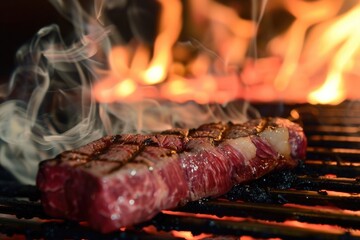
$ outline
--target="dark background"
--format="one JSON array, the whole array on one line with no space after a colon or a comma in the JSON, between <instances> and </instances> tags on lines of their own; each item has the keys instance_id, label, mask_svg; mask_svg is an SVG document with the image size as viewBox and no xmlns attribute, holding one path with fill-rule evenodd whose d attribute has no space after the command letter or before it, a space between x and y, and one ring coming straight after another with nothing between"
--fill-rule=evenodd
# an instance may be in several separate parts
<instances>
[{"instance_id":1,"label":"dark background","mask_svg":"<svg viewBox=\"0 0 360 240\"><path fill-rule=\"evenodd\" d=\"M50 24L57 23L65 33L71 29L71 26L57 11L47 0L4 0L0 2L0 84L7 82L9 79L16 66L15 55L17 50L24 44L30 41L39 29ZM0 164L0 181L6 180L15 181L11 174L4 170Z\"/></svg>"},{"instance_id":2,"label":"dark background","mask_svg":"<svg viewBox=\"0 0 360 240\"><path fill-rule=\"evenodd\" d=\"M16 66L15 55L16 52L19 47L31 40L38 30L45 26L55 23L60 26L62 33L66 34L67 31L70 31L71 26L57 11L47 0L4 0L0 2L0 47L0 80L2 83L8 80L10 75Z\"/></svg>"},{"instance_id":3,"label":"dark background","mask_svg":"<svg viewBox=\"0 0 360 240\"><path fill-rule=\"evenodd\" d=\"M63 38L69 36L73 31L72 26L51 4L48 0L0 0L0 83L6 82L16 66L15 55L16 51L24 44L30 41L41 28L55 23L59 25ZM275 14L278 18L274 19L265 14L262 26L260 30L260 39L265 39L265 44L272 35L267 33L274 33L284 30L278 26L291 22L288 15L281 11ZM225 4L233 7L246 18L251 18L250 9L252 0L243 1L235 0L221 0L221 2L227 2ZM134 5L145 6L146 9L142 9L142 15L146 17L146 11L149 7L144 3L154 2L150 0L130 0ZM152 22L148 19L138 19L140 22L139 27L141 32L145 32L149 27L143 30L144 22ZM88 5L93 1L85 0L78 0L84 5ZM116 19L121 16L121 12L115 12ZM184 22L184 28L191 26L191 22L187 24ZM123 23L124 19L120 19L119 23ZM111 12L108 12L109 18L111 17ZM257 44L262 45L259 40ZM189 33L192 37L193 32ZM184 34L187 37L188 32ZM185 3L184 9L187 8ZM116 20L114 23L116 26ZM261 31L265 29L267 31ZM184 0L183 3L187 2Z\"/></svg>"}]
</instances>

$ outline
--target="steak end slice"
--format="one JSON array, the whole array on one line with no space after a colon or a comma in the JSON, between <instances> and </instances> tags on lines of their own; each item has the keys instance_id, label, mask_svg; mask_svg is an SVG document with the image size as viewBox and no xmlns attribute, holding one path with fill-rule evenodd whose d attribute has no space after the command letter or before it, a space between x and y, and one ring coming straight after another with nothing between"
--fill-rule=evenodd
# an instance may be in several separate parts
<instances>
[{"instance_id":1,"label":"steak end slice","mask_svg":"<svg viewBox=\"0 0 360 240\"><path fill-rule=\"evenodd\" d=\"M121 227L128 226L150 219L162 210L174 208L187 202L207 197L215 197L226 193L236 184L247 182L259 178L272 171L288 168L294 168L305 155L307 141L302 129L299 125L282 118L254 119L242 124L227 124L217 123L205 124L196 129L169 131L147 135L129 134L104 137L77 149L63 152L53 159L40 162L37 178L37 186L41 192L41 201L45 211L51 216L80 221L86 220L91 227L104 233L115 231Z\"/></svg>"}]
</instances>

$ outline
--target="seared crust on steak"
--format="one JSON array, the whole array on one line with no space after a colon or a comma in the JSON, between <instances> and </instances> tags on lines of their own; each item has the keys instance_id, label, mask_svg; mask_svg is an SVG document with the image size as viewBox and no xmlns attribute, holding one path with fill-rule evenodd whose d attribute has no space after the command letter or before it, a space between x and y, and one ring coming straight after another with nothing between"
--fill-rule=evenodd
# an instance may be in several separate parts
<instances>
[{"instance_id":1,"label":"seared crust on steak","mask_svg":"<svg viewBox=\"0 0 360 240\"><path fill-rule=\"evenodd\" d=\"M77 220L86 220L93 228L103 232L114 231L120 227L132 225L149 219L164 209L170 209L190 201L212 196L218 196L228 192L233 185L256 179L274 170L295 167L300 159L305 157L306 139L300 126L285 119L277 118L263 118L249 121L243 124L224 123L213 123L205 124L196 129L174 129L148 135L130 134L107 136L77 149L63 152L55 158L40 163L36 184L42 193L42 203L46 212L51 216Z\"/></svg>"}]
</instances>

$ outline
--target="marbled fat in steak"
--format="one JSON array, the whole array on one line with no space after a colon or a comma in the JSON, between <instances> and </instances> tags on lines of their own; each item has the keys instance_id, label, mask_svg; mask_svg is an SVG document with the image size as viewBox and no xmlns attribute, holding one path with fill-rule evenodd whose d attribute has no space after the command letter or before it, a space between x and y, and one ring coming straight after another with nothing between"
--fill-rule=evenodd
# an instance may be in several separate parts
<instances>
[{"instance_id":1,"label":"marbled fat in steak","mask_svg":"<svg viewBox=\"0 0 360 240\"><path fill-rule=\"evenodd\" d=\"M299 125L282 118L268 118L249 121L243 124L231 124L213 123L203 125L196 129L175 129L147 135L127 134L105 137L77 149L63 152L55 158L40 163L37 179L37 185L42 194L41 200L45 210L50 216L76 220L86 220L95 229L105 233L116 230L120 227L132 225L150 219L162 210L174 208L185 203L206 197L222 195L230 190L232 186L259 178L274 170L294 168L300 159L304 158L307 141L302 129Z\"/></svg>"}]
</instances>

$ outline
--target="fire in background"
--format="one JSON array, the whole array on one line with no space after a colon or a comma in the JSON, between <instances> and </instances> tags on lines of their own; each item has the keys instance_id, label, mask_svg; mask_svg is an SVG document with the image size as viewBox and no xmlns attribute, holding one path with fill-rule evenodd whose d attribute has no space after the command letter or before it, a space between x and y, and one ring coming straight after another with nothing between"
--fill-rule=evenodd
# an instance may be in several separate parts
<instances>
[{"instance_id":1,"label":"fire in background","mask_svg":"<svg viewBox=\"0 0 360 240\"><path fill-rule=\"evenodd\" d=\"M329 2L324 0L311 1L295 0L273 1L220 1L203 0L199 1L126 1L120 4L102 4L101 11L103 18L115 26L117 33L108 56L110 71L100 80L95 89L95 97L102 102L109 102L138 99L143 97L162 98L180 102L194 100L201 103L212 102L225 102L238 98L260 101L269 101L280 100L297 102L326 103L338 103L347 98L357 98L352 86L357 85L356 60L359 47L357 41L359 37L356 29L359 7L359 2L338 0Z\"/></svg>"}]
</instances>

